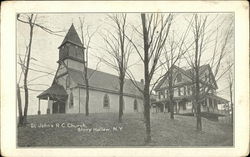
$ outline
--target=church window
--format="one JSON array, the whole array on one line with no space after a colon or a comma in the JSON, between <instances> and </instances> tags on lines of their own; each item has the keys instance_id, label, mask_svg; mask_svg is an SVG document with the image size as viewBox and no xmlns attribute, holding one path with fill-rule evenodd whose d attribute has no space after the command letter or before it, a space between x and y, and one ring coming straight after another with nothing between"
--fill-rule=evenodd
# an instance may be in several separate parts
<instances>
[{"instance_id":1,"label":"church window","mask_svg":"<svg viewBox=\"0 0 250 157\"><path fill-rule=\"evenodd\" d=\"M105 108L109 108L110 106L110 100L108 95L106 94L104 95L103 104L104 109Z\"/></svg>"},{"instance_id":2,"label":"church window","mask_svg":"<svg viewBox=\"0 0 250 157\"><path fill-rule=\"evenodd\" d=\"M70 86L70 77L68 75L66 78L66 88L69 88Z\"/></svg>"},{"instance_id":3,"label":"church window","mask_svg":"<svg viewBox=\"0 0 250 157\"><path fill-rule=\"evenodd\" d=\"M134 101L134 111L138 111L138 103L136 98Z\"/></svg>"},{"instance_id":4,"label":"church window","mask_svg":"<svg viewBox=\"0 0 250 157\"><path fill-rule=\"evenodd\" d=\"M69 106L70 108L74 106L74 102L73 93L72 92L70 93L70 97Z\"/></svg>"}]
</instances>

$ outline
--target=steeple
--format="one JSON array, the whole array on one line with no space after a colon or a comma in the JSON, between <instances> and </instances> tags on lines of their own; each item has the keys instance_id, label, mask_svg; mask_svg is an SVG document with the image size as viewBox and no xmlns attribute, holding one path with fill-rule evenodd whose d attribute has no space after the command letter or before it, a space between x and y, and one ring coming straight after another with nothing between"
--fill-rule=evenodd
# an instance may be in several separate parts
<instances>
[{"instance_id":1,"label":"steeple","mask_svg":"<svg viewBox=\"0 0 250 157\"><path fill-rule=\"evenodd\" d=\"M83 46L81 41L77 33L73 24L73 22L69 30L68 31L68 32L65 37L63 41L59 47L59 48L64 45L64 44L68 42L75 45L82 47Z\"/></svg>"},{"instance_id":2,"label":"steeple","mask_svg":"<svg viewBox=\"0 0 250 157\"><path fill-rule=\"evenodd\" d=\"M72 24L65 37L63 41L59 47L58 46L59 52L59 61L61 61L66 59L75 60L73 61L83 62L84 50L83 44L82 43L79 37L73 24Z\"/></svg>"}]
</instances>

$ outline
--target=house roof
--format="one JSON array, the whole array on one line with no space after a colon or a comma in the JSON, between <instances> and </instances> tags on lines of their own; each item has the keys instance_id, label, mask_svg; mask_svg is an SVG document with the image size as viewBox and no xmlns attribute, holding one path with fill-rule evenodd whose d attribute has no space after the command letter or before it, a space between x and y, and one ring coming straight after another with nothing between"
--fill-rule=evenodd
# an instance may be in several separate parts
<instances>
[{"instance_id":1,"label":"house roof","mask_svg":"<svg viewBox=\"0 0 250 157\"><path fill-rule=\"evenodd\" d=\"M88 68L87 71L88 76L89 80L89 87L94 88L98 90L102 90L106 91L117 92L119 91L119 80L118 76L103 72L95 70ZM68 69L68 73L74 82L81 86L85 86L85 82L84 79L83 74L81 71L69 68L66 69ZM126 94L136 96L141 96L141 94L139 90L134 86L133 82L129 79L125 79L124 88L124 94ZM137 85L142 89L143 89L143 84L140 82L136 81Z\"/></svg>"},{"instance_id":2,"label":"house roof","mask_svg":"<svg viewBox=\"0 0 250 157\"><path fill-rule=\"evenodd\" d=\"M224 102L224 104L229 102L229 101L221 97L211 93L207 93L204 97L205 98L210 98L216 100L218 104L223 104ZM173 100L189 100L189 101L194 99L195 97L192 95L188 95L190 96L185 95L185 96L174 97ZM165 99L161 99L153 102L151 102L155 104L159 103L162 103L170 101L170 99L168 98L163 98Z\"/></svg>"},{"instance_id":3,"label":"house roof","mask_svg":"<svg viewBox=\"0 0 250 157\"><path fill-rule=\"evenodd\" d=\"M56 83L54 83L53 85L46 90L37 96L38 98L43 99L47 99L49 96L51 100L60 100L66 97L67 97L67 93L64 88L64 87Z\"/></svg>"},{"instance_id":4,"label":"house roof","mask_svg":"<svg viewBox=\"0 0 250 157\"><path fill-rule=\"evenodd\" d=\"M73 24L72 24L65 37L63 41L59 47L59 48L67 42L71 42L70 43L80 46L81 48L83 45L79 37Z\"/></svg>"},{"instance_id":5,"label":"house roof","mask_svg":"<svg viewBox=\"0 0 250 157\"><path fill-rule=\"evenodd\" d=\"M228 103L229 101L221 97L211 93L210 92L207 96L207 97L217 100L217 103L220 103L218 104L223 103Z\"/></svg>"},{"instance_id":6,"label":"house roof","mask_svg":"<svg viewBox=\"0 0 250 157\"><path fill-rule=\"evenodd\" d=\"M195 69L193 68L192 68L185 70L175 65L171 68L175 68L180 72L190 78L192 78L192 71ZM201 77L207 69L208 70L212 73L211 69L209 65L210 64L207 64L200 66L199 70L200 74ZM159 90L161 86L164 82L167 77L169 72L167 70L167 74L166 72L165 75L157 85L156 84L155 90ZM216 88L217 88L217 84L213 75L212 74L213 80L215 83Z\"/></svg>"}]
</instances>

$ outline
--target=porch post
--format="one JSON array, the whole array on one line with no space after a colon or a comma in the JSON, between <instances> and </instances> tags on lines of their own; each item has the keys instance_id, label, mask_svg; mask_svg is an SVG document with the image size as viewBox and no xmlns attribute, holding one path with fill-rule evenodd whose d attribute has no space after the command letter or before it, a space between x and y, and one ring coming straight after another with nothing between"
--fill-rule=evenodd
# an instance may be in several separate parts
<instances>
[{"instance_id":1,"label":"porch post","mask_svg":"<svg viewBox=\"0 0 250 157\"><path fill-rule=\"evenodd\" d=\"M209 109L210 103L209 105L210 101L209 103L209 98L206 98L207 104L207 110L209 113Z\"/></svg>"},{"instance_id":2,"label":"porch post","mask_svg":"<svg viewBox=\"0 0 250 157\"><path fill-rule=\"evenodd\" d=\"M165 113L165 103L163 103L163 113Z\"/></svg>"},{"instance_id":3,"label":"porch post","mask_svg":"<svg viewBox=\"0 0 250 157\"><path fill-rule=\"evenodd\" d=\"M40 108L40 97L38 100L38 115L42 114L41 113Z\"/></svg>"},{"instance_id":4,"label":"porch post","mask_svg":"<svg viewBox=\"0 0 250 157\"><path fill-rule=\"evenodd\" d=\"M212 105L213 111L214 113L214 107L215 109L214 104L214 99L212 99Z\"/></svg>"},{"instance_id":5,"label":"porch post","mask_svg":"<svg viewBox=\"0 0 250 157\"><path fill-rule=\"evenodd\" d=\"M49 95L47 99L48 101L47 114L50 114L49 101L50 103L50 99Z\"/></svg>"},{"instance_id":6,"label":"porch post","mask_svg":"<svg viewBox=\"0 0 250 157\"><path fill-rule=\"evenodd\" d=\"M179 105L179 101L176 101L176 113L179 113L179 109L180 109Z\"/></svg>"}]
</instances>

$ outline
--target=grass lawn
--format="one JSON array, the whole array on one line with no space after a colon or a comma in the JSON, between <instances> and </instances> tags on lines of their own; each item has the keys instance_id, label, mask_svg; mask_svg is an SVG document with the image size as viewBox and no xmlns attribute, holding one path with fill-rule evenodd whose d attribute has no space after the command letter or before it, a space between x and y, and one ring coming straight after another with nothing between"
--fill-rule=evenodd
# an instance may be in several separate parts
<instances>
[{"instance_id":1,"label":"grass lawn","mask_svg":"<svg viewBox=\"0 0 250 157\"><path fill-rule=\"evenodd\" d=\"M29 125L26 127L22 127L18 128L18 146L23 147L40 146L38 147L54 146L58 147L63 146L100 146L98 147L107 146L148 146L233 146L233 129L232 125L219 122L215 122L202 118L203 127L203 132L196 132L195 128L196 121L195 117L182 116L176 115L174 120L169 119L169 114L151 114L151 126L152 142L146 145L144 144L145 130L143 119L143 115L138 113L124 114L122 123L117 123L118 115L114 113L98 113L96 114L91 114L87 117L83 114L65 114L43 115L28 116ZM83 124L83 123L87 126L82 128L86 130L79 130L74 126ZM43 124L44 128L39 128L39 124ZM31 125L36 125L36 128L31 128ZM101 128L107 129L105 130L97 130ZM119 129L120 126L123 129Z\"/></svg>"}]
</instances>

